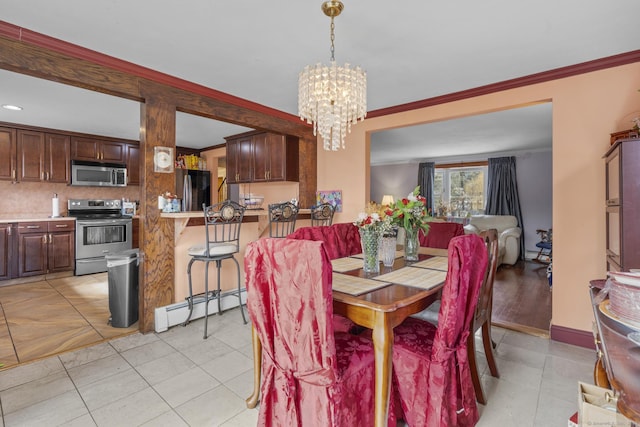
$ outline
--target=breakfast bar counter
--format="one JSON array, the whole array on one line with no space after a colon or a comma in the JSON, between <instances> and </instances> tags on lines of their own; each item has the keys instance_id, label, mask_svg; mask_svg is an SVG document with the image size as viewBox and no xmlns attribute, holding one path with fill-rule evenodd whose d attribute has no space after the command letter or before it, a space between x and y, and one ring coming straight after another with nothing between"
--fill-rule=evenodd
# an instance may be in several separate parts
<instances>
[{"instance_id":1,"label":"breakfast bar counter","mask_svg":"<svg viewBox=\"0 0 640 427\"><path fill-rule=\"evenodd\" d=\"M205 236L204 225L204 211L189 211L174 213L161 213L161 219L174 220L175 254L174 293L174 302L183 301L188 294L188 283L187 268L190 258L187 251L191 247L197 245L204 245ZM235 256L238 262L243 266L245 248L248 243L263 237L268 237L268 211L264 209L258 210L246 210L243 218L243 222L240 234L240 250ZM221 278L221 291L234 290L237 286L235 266L231 263L222 263ZM193 290L194 294L204 292L204 266L197 262L192 269ZM300 209L296 226L298 228L310 225L310 209ZM209 283L216 283L216 268L209 270ZM240 279L244 282L244 275L242 270Z\"/></svg>"}]
</instances>

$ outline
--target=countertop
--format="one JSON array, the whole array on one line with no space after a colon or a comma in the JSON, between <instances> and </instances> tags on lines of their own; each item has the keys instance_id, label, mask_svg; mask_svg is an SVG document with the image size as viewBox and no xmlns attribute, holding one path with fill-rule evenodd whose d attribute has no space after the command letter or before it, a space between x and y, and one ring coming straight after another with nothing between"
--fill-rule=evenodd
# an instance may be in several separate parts
<instances>
[{"instance_id":1,"label":"countertop","mask_svg":"<svg viewBox=\"0 0 640 427\"><path fill-rule=\"evenodd\" d=\"M30 216L33 214L27 214L23 217L14 215L10 218L6 218L0 217L0 223L8 223L31 222L56 221L64 221L75 220L75 217L58 217L54 218L48 217L38 217Z\"/></svg>"},{"instance_id":2,"label":"countertop","mask_svg":"<svg viewBox=\"0 0 640 427\"><path fill-rule=\"evenodd\" d=\"M163 218L179 219L184 218L196 218L203 217L203 211L185 211L187 212L167 213L163 212L160 216ZM258 217L268 217L268 210L264 209L259 210L245 210L244 216L247 217L257 216ZM308 209L299 209L298 213L299 215L310 214L312 210Z\"/></svg>"}]
</instances>

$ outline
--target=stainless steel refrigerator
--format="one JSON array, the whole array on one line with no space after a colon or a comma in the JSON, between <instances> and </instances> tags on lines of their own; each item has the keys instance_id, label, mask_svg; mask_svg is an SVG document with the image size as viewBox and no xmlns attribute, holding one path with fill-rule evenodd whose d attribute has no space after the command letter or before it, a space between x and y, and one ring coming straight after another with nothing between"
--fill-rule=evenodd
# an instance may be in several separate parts
<instances>
[{"instance_id":1,"label":"stainless steel refrigerator","mask_svg":"<svg viewBox=\"0 0 640 427\"><path fill-rule=\"evenodd\" d=\"M178 197L182 197L182 205L181 207L183 211L201 211L203 203L210 206L211 196L211 175L209 171L192 170L182 169L176 169L176 193Z\"/></svg>"}]
</instances>

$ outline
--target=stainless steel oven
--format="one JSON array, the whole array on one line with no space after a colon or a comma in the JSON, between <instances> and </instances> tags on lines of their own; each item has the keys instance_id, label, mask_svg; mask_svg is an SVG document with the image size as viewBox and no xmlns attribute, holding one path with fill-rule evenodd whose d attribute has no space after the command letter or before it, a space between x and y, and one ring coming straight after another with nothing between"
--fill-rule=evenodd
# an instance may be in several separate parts
<instances>
[{"instance_id":1,"label":"stainless steel oven","mask_svg":"<svg viewBox=\"0 0 640 427\"><path fill-rule=\"evenodd\" d=\"M132 249L132 219L121 215L121 201L117 199L112 200L72 199L68 201L68 215L76 218L76 248L75 275L82 275L107 271L106 255L117 253L125 250Z\"/></svg>"}]
</instances>

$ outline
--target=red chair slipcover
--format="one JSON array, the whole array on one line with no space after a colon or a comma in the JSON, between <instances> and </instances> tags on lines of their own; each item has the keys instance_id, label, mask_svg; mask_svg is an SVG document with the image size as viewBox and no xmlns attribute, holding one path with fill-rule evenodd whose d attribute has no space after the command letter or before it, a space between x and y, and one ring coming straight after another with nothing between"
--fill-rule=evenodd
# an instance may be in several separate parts
<instances>
[{"instance_id":1,"label":"red chair slipcover","mask_svg":"<svg viewBox=\"0 0 640 427\"><path fill-rule=\"evenodd\" d=\"M286 238L319 241L325 242L325 248L331 260L345 257L361 253L362 251L358 227L351 223L337 223L330 226L321 226L303 227L296 230Z\"/></svg>"},{"instance_id":2,"label":"red chair slipcover","mask_svg":"<svg viewBox=\"0 0 640 427\"><path fill-rule=\"evenodd\" d=\"M263 347L261 397L258 426L368 426L374 424L374 358L372 342L363 337L338 332L334 334L332 317L332 267L322 242L290 239L277 239L265 238L248 244L245 256L245 275L247 294L247 308Z\"/></svg>"},{"instance_id":3,"label":"red chair slipcover","mask_svg":"<svg viewBox=\"0 0 640 427\"><path fill-rule=\"evenodd\" d=\"M429 222L429 231L426 236L420 229L419 238L420 246L425 247L447 249L450 241L454 237L464 235L464 229L463 224L451 222Z\"/></svg>"},{"instance_id":4,"label":"red chair slipcover","mask_svg":"<svg viewBox=\"0 0 640 427\"><path fill-rule=\"evenodd\" d=\"M394 330L395 338L393 352L394 387L401 404L402 416L410 427L431 426L473 426L479 418L467 355L467 339L478 299L478 292L483 281L487 265L487 252L483 239L476 235L466 235L453 238L448 249L449 264L447 276L443 289L438 327L416 318L408 318Z\"/></svg>"}]
</instances>

